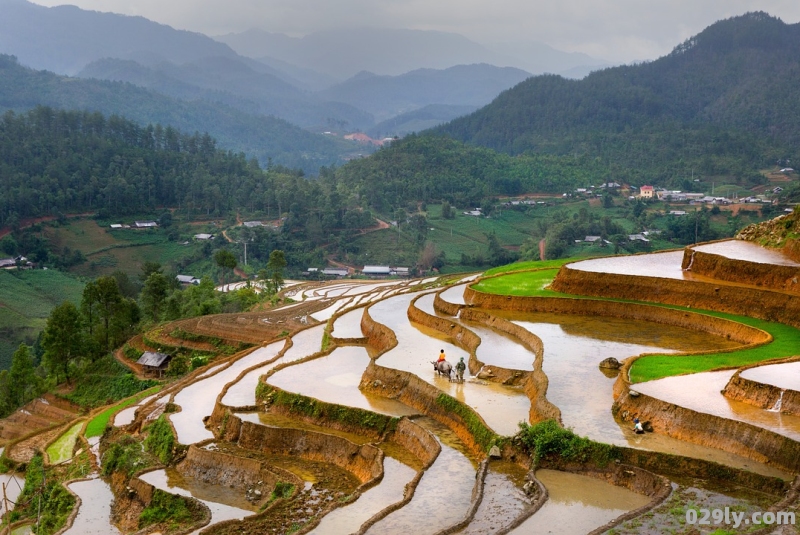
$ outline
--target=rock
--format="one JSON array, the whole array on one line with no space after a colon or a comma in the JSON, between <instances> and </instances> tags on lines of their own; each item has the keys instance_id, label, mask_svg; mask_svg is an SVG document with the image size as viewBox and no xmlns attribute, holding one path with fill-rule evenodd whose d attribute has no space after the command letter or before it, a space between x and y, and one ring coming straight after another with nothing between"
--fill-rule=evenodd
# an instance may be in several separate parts
<instances>
[{"instance_id":1,"label":"rock","mask_svg":"<svg viewBox=\"0 0 800 535\"><path fill-rule=\"evenodd\" d=\"M479 379L490 379L494 377L495 377L494 373L488 368L485 367L480 370L476 376Z\"/></svg>"},{"instance_id":2,"label":"rock","mask_svg":"<svg viewBox=\"0 0 800 535\"><path fill-rule=\"evenodd\" d=\"M634 398L638 398L641 394L638 392L634 390L629 390L629 393L630 397Z\"/></svg>"},{"instance_id":3,"label":"rock","mask_svg":"<svg viewBox=\"0 0 800 535\"><path fill-rule=\"evenodd\" d=\"M372 385L374 388L378 388L383 387L383 385L382 381L378 380L374 380L376 381L373 381Z\"/></svg>"},{"instance_id":4,"label":"rock","mask_svg":"<svg viewBox=\"0 0 800 535\"><path fill-rule=\"evenodd\" d=\"M613 357L609 357L600 362L599 365L600 368L614 369L618 369L621 367L621 363L617 359Z\"/></svg>"},{"instance_id":5,"label":"rock","mask_svg":"<svg viewBox=\"0 0 800 535\"><path fill-rule=\"evenodd\" d=\"M501 453L500 449L497 445L493 445L490 449L489 454L488 454L490 458L501 458Z\"/></svg>"},{"instance_id":6,"label":"rock","mask_svg":"<svg viewBox=\"0 0 800 535\"><path fill-rule=\"evenodd\" d=\"M647 432L654 432L654 429L652 424L650 421L646 421L642 423L642 428Z\"/></svg>"}]
</instances>

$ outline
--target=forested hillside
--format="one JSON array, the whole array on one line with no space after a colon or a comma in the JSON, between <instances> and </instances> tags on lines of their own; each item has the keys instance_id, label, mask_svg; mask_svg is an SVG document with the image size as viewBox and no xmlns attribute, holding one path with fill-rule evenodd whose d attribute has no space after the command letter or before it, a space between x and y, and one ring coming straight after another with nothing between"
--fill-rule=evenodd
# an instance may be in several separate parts
<instances>
[{"instance_id":1,"label":"forested hillside","mask_svg":"<svg viewBox=\"0 0 800 535\"><path fill-rule=\"evenodd\" d=\"M186 132L207 132L218 141L221 147L255 157L264 165L269 161L314 173L322 166L342 161L343 154L364 150L345 140L314 134L276 118L253 113L247 113L222 104L206 101L181 101L126 83L79 79L60 76L44 71L37 71L20 66L14 57L0 54L0 110L25 111L40 105L58 108L97 111L106 115L121 115L142 125L161 123Z\"/></svg>"},{"instance_id":2,"label":"forested hillside","mask_svg":"<svg viewBox=\"0 0 800 535\"><path fill-rule=\"evenodd\" d=\"M204 215L242 209L278 216L279 211L303 213L305 193L322 198L322 192L309 189L318 182L311 182L294 172L278 167L264 173L255 161L248 161L245 156L217 149L215 141L207 135L186 135L170 127L153 126L141 127L130 121L116 116L106 118L98 113L60 111L41 107L24 114L6 113L0 121L0 189L4 192L0 199L0 226L7 225L10 217L23 218L87 211L105 211L113 216L153 210L157 207L174 207L183 213Z\"/></svg>"},{"instance_id":3,"label":"forested hillside","mask_svg":"<svg viewBox=\"0 0 800 535\"><path fill-rule=\"evenodd\" d=\"M471 147L443 136L425 135L411 135L366 158L352 161L336 171L336 178L346 190L359 196L371 207L383 212L387 212L406 203L418 201L428 202L445 199L459 207L478 206L486 196L513 195L532 192L559 193L604 180L610 171L605 163L585 155L577 157L534 154L514 157L485 148Z\"/></svg>"},{"instance_id":4,"label":"forested hillside","mask_svg":"<svg viewBox=\"0 0 800 535\"><path fill-rule=\"evenodd\" d=\"M800 84L800 24L788 25L764 13L752 13L716 23L674 49L673 53L652 62L603 70L577 81L554 76L536 76L501 94L494 102L471 115L439 127L437 131L463 141L509 153L587 154L601 158L619 173L629 174L634 169L648 173L640 179L647 182L667 181L690 173L740 175L793 156L800 138L800 109L796 92Z\"/></svg>"}]
</instances>

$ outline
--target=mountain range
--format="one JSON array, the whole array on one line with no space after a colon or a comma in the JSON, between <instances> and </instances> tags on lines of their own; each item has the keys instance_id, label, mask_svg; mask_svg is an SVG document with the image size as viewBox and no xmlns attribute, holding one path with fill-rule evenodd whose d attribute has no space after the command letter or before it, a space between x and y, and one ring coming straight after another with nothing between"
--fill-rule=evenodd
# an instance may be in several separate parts
<instances>
[{"instance_id":1,"label":"mountain range","mask_svg":"<svg viewBox=\"0 0 800 535\"><path fill-rule=\"evenodd\" d=\"M319 32L300 39L257 31L227 37L239 50L201 34L179 30L141 18L83 10L73 6L43 7L24 0L0 0L0 53L14 55L23 66L81 78L125 82L183 102L223 105L243 113L277 117L316 133L331 131L341 134L357 131L381 131L393 136L406 134L410 128L429 127L454 118L455 110L468 111L489 103L497 94L527 78L529 73L520 69L479 63L488 59L504 61L503 57L461 36L443 32L365 29L341 32ZM391 121L396 116L419 110L431 106L424 121L407 120ZM360 45L343 54L344 48L354 47L357 41ZM247 52L257 60L237 52Z\"/></svg>"},{"instance_id":2,"label":"mountain range","mask_svg":"<svg viewBox=\"0 0 800 535\"><path fill-rule=\"evenodd\" d=\"M719 165L719 159L743 158L753 165L766 165L797 150L800 139L800 112L798 92L800 85L800 24L787 24L761 11L720 21L679 45L669 54L652 62L604 69L577 81L555 76L535 76L500 94L491 104L436 129L437 134L444 134L465 142L513 154L531 151L558 154L591 154L631 168L657 165L666 166L689 160L702 161L707 174L732 170L726 165Z\"/></svg>"},{"instance_id":3,"label":"mountain range","mask_svg":"<svg viewBox=\"0 0 800 535\"><path fill-rule=\"evenodd\" d=\"M499 66L510 66L533 73L563 73L581 77L593 69L604 67L607 63L584 54L562 52L542 43L500 43L487 47L455 33L402 29L389 29L364 27L321 31L301 37L295 37L253 29L244 32L217 36L216 39L228 45L242 55L273 64L276 60L320 72L340 81L364 71L382 75L396 76L418 69L445 69L457 65L484 63Z\"/></svg>"}]
</instances>

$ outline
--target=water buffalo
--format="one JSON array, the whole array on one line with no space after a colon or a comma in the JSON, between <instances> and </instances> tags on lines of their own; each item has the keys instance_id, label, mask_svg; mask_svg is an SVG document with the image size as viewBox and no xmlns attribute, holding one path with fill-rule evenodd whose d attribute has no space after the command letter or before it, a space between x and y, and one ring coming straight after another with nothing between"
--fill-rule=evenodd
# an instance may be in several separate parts
<instances>
[{"instance_id":1,"label":"water buffalo","mask_svg":"<svg viewBox=\"0 0 800 535\"><path fill-rule=\"evenodd\" d=\"M445 376L451 378L452 367L450 363L445 360L441 361L432 361L433 366L435 371L440 375Z\"/></svg>"}]
</instances>

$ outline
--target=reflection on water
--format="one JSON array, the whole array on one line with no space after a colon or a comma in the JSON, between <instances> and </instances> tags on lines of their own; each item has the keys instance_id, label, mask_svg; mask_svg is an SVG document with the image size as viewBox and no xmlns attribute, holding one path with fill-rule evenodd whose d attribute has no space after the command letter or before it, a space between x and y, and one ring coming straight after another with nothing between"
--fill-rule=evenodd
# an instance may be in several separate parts
<instances>
[{"instance_id":1,"label":"reflection on water","mask_svg":"<svg viewBox=\"0 0 800 535\"><path fill-rule=\"evenodd\" d=\"M776 468L716 449L693 444L656 433L637 436L627 424L619 425L612 414L614 376L608 378L598 367L599 362L608 357L621 359L644 352L661 352L731 348L738 345L726 339L697 331L667 325L605 317L491 311L496 315L512 321L534 333L543 340L544 348L543 369L549 380L546 398L560 408L565 425L579 434L601 442L675 454L712 461L769 475L783 478L787 475Z\"/></svg>"},{"instance_id":2,"label":"reflection on water","mask_svg":"<svg viewBox=\"0 0 800 535\"><path fill-rule=\"evenodd\" d=\"M614 378L609 378L600 371L598 364L606 358L613 357L619 360L643 353L670 353L678 351L730 348L738 345L723 338L692 330L668 325L606 317L548 314L514 314L506 312L496 313L542 338L544 348L543 369L549 380L546 398L560 408L565 426L571 427L579 434L606 442L625 445L628 441L611 414Z\"/></svg>"},{"instance_id":3,"label":"reflection on water","mask_svg":"<svg viewBox=\"0 0 800 535\"><path fill-rule=\"evenodd\" d=\"M255 369L249 372L238 381L230 386L221 401L225 405L229 407L243 407L255 405L256 401L255 392L259 377L264 374L270 369L284 361L284 357L281 357L266 365ZM276 355L285 346L285 341L280 341L270 344L265 348L269 354Z\"/></svg>"},{"instance_id":4,"label":"reflection on water","mask_svg":"<svg viewBox=\"0 0 800 535\"><path fill-rule=\"evenodd\" d=\"M0 474L0 483L2 487L4 497L8 500L9 506L9 510L13 510L14 504L22 490L25 481L23 476L11 473L7 473L3 474ZM7 512L5 508L6 504L5 500L0 501L0 516L4 515Z\"/></svg>"},{"instance_id":5,"label":"reflection on water","mask_svg":"<svg viewBox=\"0 0 800 535\"><path fill-rule=\"evenodd\" d=\"M344 346L336 349L329 355L299 364L287 367L277 372L268 379L268 383L290 392L298 393L328 402L370 410L383 414L398 416L414 414L414 410L398 401L365 394L358 388L363 373L370 361L366 349L358 346Z\"/></svg>"},{"instance_id":6,"label":"reflection on water","mask_svg":"<svg viewBox=\"0 0 800 535\"><path fill-rule=\"evenodd\" d=\"M143 406L161 394L157 393L143 399L139 402L118 412L113 418L113 425L117 427L128 425L134 421L136 411L139 407Z\"/></svg>"},{"instance_id":7,"label":"reflection on water","mask_svg":"<svg viewBox=\"0 0 800 535\"><path fill-rule=\"evenodd\" d=\"M472 461L463 454L464 447L454 434L437 422L425 417L414 420L435 433L442 449L440 454L423 476L411 501L405 506L373 525L366 533L371 534L391 534L412 533L419 535L436 532L460 521L465 517L470 504L476 473L475 466Z\"/></svg>"},{"instance_id":8,"label":"reflection on water","mask_svg":"<svg viewBox=\"0 0 800 535\"><path fill-rule=\"evenodd\" d=\"M333 325L333 336L337 338L359 338L364 336L360 326L364 308L359 308L346 313L336 319Z\"/></svg>"},{"instance_id":9,"label":"reflection on water","mask_svg":"<svg viewBox=\"0 0 800 535\"><path fill-rule=\"evenodd\" d=\"M797 362L760 366L743 371L740 375L742 378L752 380L761 383L772 385L785 390L791 390L800 391L800 361Z\"/></svg>"},{"instance_id":10,"label":"reflection on water","mask_svg":"<svg viewBox=\"0 0 800 535\"><path fill-rule=\"evenodd\" d=\"M111 503L114 497L108 484L100 478L83 481L78 481L67 485L71 490L80 497L81 503L77 515L71 528L66 531L64 535L106 535L117 534L121 532L110 522L111 510Z\"/></svg>"},{"instance_id":11,"label":"reflection on water","mask_svg":"<svg viewBox=\"0 0 800 535\"><path fill-rule=\"evenodd\" d=\"M796 440L800 440L800 417L762 409L749 404L729 399L722 395L722 391L736 370L727 371L706 372L689 375L677 376L636 384L634 388L644 394L702 413L710 414L729 419L742 421L760 427L765 428Z\"/></svg>"},{"instance_id":12,"label":"reflection on water","mask_svg":"<svg viewBox=\"0 0 800 535\"><path fill-rule=\"evenodd\" d=\"M627 512L643 506L650 502L647 497L591 477L551 470L538 470L536 476L548 490L549 499L539 511L511 532L519 535L547 533L569 535L583 534L601 526Z\"/></svg>"},{"instance_id":13,"label":"reflection on water","mask_svg":"<svg viewBox=\"0 0 800 535\"><path fill-rule=\"evenodd\" d=\"M569 268L581 271L618 274L623 275L650 276L654 277L690 280L696 278L689 272L684 272L681 268L683 256L683 250L639 255L613 257L606 257L586 260L569 264Z\"/></svg>"},{"instance_id":14,"label":"reflection on water","mask_svg":"<svg viewBox=\"0 0 800 535\"><path fill-rule=\"evenodd\" d=\"M386 455L384 459L384 477L376 486L369 489L356 501L346 506L335 509L324 517L318 526L309 533L321 535L354 533L367 520L388 506L402 500L405 487L414 477L416 473L412 468Z\"/></svg>"},{"instance_id":15,"label":"reflection on water","mask_svg":"<svg viewBox=\"0 0 800 535\"><path fill-rule=\"evenodd\" d=\"M469 359L469 354L453 344L451 340L437 331L410 322L404 313L398 313L406 310L414 295L400 295L375 304L368 310L374 320L387 326L395 332L398 342L397 346L380 357L376 362L381 366L410 372L476 410L493 430L502 435L514 435L518 430L518 422L529 420L530 401L520 389L504 386L499 384L468 381L464 383L450 383L447 378L436 376L431 361L436 360L440 349L444 349L449 363L454 364L462 357Z\"/></svg>"},{"instance_id":16,"label":"reflection on water","mask_svg":"<svg viewBox=\"0 0 800 535\"><path fill-rule=\"evenodd\" d=\"M174 403L181 407L182 411L171 415L170 420L175 428L178 440L182 444L190 444L203 440L213 438L213 434L204 427L203 418L210 415L213 410L217 397L225 385L233 380L244 370L267 360L274 358L277 351L275 343L267 347L258 349L235 362L229 367L212 376L206 378L188 386L175 395Z\"/></svg>"},{"instance_id":17,"label":"reflection on water","mask_svg":"<svg viewBox=\"0 0 800 535\"><path fill-rule=\"evenodd\" d=\"M714 254L737 260L743 260L751 262L769 264L789 266L800 266L800 263L796 262L788 257L782 251L765 248L755 243L741 240L728 240L719 242L697 246L694 250L707 253Z\"/></svg>"},{"instance_id":18,"label":"reflection on water","mask_svg":"<svg viewBox=\"0 0 800 535\"><path fill-rule=\"evenodd\" d=\"M457 304L465 304L464 297L464 292L467 284L459 284L451 287L441 293L440 295L443 300L450 303Z\"/></svg>"}]
</instances>

